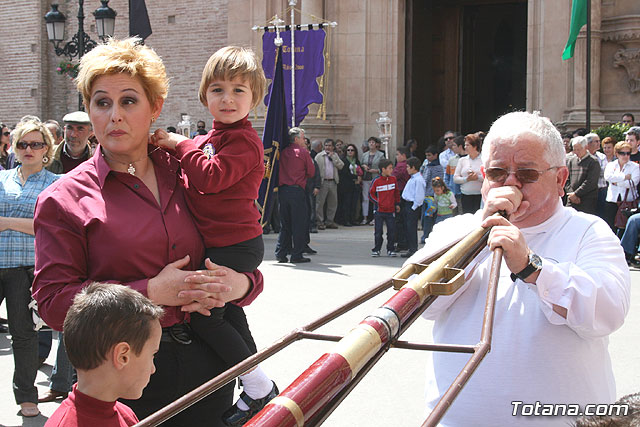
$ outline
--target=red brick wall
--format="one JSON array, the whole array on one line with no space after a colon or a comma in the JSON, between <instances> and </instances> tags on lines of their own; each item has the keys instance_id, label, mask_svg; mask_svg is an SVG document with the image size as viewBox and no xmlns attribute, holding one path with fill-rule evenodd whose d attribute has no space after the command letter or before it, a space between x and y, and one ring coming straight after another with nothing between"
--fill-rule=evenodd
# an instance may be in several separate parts
<instances>
[{"instance_id":1,"label":"red brick wall","mask_svg":"<svg viewBox=\"0 0 640 427\"><path fill-rule=\"evenodd\" d=\"M0 121L14 124L25 114L34 114L46 119L60 120L67 112L77 110L78 99L75 87L70 79L55 72L58 63L65 58L56 56L52 44L48 41L43 16L50 8L50 0L1 0L0 5L0 15L6 19L0 27ZM197 93L202 70L209 56L217 49L227 44L227 0L146 0L153 33L146 41L163 59L171 80L170 92L158 122L163 127L176 124L180 119L180 113L189 113L194 120L204 119L210 126L211 118L206 108L199 103ZM120 38L128 36L128 0L111 0L108 5L117 11L115 36ZM59 0L59 9L67 18L66 37L68 41L77 30L78 0ZM85 0L84 9L85 20L84 29L93 40L98 40L92 13L101 3L97 0Z\"/></svg>"}]
</instances>

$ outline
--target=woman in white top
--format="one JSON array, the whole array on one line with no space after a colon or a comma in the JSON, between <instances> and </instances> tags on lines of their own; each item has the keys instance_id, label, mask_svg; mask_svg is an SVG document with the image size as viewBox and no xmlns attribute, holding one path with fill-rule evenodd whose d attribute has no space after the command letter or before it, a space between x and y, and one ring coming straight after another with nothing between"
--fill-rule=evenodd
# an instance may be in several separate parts
<instances>
[{"instance_id":1,"label":"woman in white top","mask_svg":"<svg viewBox=\"0 0 640 427\"><path fill-rule=\"evenodd\" d=\"M612 161L605 166L604 178L609 184L606 199L607 203L606 210L606 220L613 229L614 221L618 206L616 202L623 201L630 201L637 198L637 187L640 182L640 167L635 163L630 161L631 147L629 143L622 141L615 145L614 150L617 160Z\"/></svg>"},{"instance_id":2,"label":"woman in white top","mask_svg":"<svg viewBox=\"0 0 640 427\"><path fill-rule=\"evenodd\" d=\"M461 185L461 201L463 213L475 213L480 207L482 198L481 193L483 178L481 171L482 162L480 154L481 150L481 139L475 134L470 134L465 137L465 151L468 155L459 159L453 178L455 183Z\"/></svg>"}]
</instances>

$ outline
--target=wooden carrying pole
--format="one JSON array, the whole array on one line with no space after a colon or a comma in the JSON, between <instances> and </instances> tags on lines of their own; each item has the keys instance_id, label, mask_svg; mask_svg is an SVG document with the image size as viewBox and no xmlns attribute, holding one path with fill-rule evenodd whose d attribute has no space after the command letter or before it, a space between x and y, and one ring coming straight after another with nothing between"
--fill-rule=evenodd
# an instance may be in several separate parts
<instances>
[{"instance_id":1,"label":"wooden carrying pole","mask_svg":"<svg viewBox=\"0 0 640 427\"><path fill-rule=\"evenodd\" d=\"M279 427L289 427L319 424L314 419L331 400L353 381L364 367L399 336L403 324L424 304L427 297L435 295L451 295L464 283L464 271L455 268L480 241L485 246L489 230L479 227L419 273L417 278L408 282L389 300L365 319L338 342L333 352L324 354L279 395L266 405L263 409L244 426ZM436 425L489 350L497 285L502 253L500 249L494 253L491 276L492 280L487 301L481 341L473 350L473 355L461 373L439 403L425 425Z\"/></svg>"},{"instance_id":2,"label":"wooden carrying pole","mask_svg":"<svg viewBox=\"0 0 640 427\"><path fill-rule=\"evenodd\" d=\"M283 426L320 425L391 346L410 349L464 353L471 353L472 357L454 383L445 394L425 423L429 426L437 424L490 348L497 282L501 260L501 250L495 250L480 343L476 345L422 344L398 341L399 337L439 295L451 295L465 282L463 270L486 245L489 229L479 228L459 242L420 263L406 266L392 278L384 281L336 309L303 327L296 329L276 342L139 422L136 427L156 426L214 392L274 354L300 339L312 339L338 342L335 351L324 355L250 421L246 426ZM394 285L405 283L397 293L344 337L313 333L317 329ZM417 279L408 281L408 276L419 272Z\"/></svg>"}]
</instances>

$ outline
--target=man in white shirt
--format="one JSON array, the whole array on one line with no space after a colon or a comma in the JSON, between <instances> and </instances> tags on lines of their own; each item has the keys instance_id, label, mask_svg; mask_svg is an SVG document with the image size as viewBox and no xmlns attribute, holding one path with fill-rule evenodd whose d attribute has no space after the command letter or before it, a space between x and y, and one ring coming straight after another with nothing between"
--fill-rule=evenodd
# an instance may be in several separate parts
<instances>
[{"instance_id":1,"label":"man in white shirt","mask_svg":"<svg viewBox=\"0 0 640 427\"><path fill-rule=\"evenodd\" d=\"M492 348L441 421L446 426L506 426L519 425L566 426L570 418L559 416L535 416L527 409L534 405L578 404L581 411L587 404L612 403L616 399L615 384L608 349L608 336L622 325L629 307L630 276L620 243L605 222L599 218L563 207L560 199L568 173L565 163L565 152L560 135L550 121L537 113L515 112L501 117L493 125L484 142L482 153L485 178L482 189L484 208L476 213L454 217L435 226L423 249L417 252L409 261L419 261L480 226L493 226L487 246L465 270L465 284L452 296L438 298L425 313L426 318L434 320L433 336L436 343L474 344L478 342L493 249L501 246L504 252L497 292ZM431 411L468 359L470 355L431 353L427 370L427 412ZM559 414L572 415L576 407L547 406ZM509 220L492 214L505 211Z\"/></svg>"}]
</instances>

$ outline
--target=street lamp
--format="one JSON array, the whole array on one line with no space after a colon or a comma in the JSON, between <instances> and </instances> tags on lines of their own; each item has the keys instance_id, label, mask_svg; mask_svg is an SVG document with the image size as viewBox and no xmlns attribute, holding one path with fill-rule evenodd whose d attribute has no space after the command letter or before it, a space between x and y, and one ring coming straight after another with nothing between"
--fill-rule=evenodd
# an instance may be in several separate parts
<instances>
[{"instance_id":1,"label":"street lamp","mask_svg":"<svg viewBox=\"0 0 640 427\"><path fill-rule=\"evenodd\" d=\"M379 112L379 118L375 120L379 129L379 135L384 145L384 149L386 158L389 158L388 151L388 145L390 141L392 135L391 130L391 125L392 121L390 117L388 117L388 112Z\"/></svg>"},{"instance_id":2,"label":"street lamp","mask_svg":"<svg viewBox=\"0 0 640 427\"><path fill-rule=\"evenodd\" d=\"M51 4L51 10L44 17L46 24L48 38L54 45L56 56L66 56L71 60L76 57L80 59L97 45L84 30L84 9L83 11L84 0L78 0L79 5L77 18L78 20L78 29L77 33L73 35L71 40L62 47L59 46L64 39L66 17L58 9L58 3ZM114 35L116 12L108 6L109 0L101 0L102 6L97 9L93 14L95 16L98 35L102 41ZM79 109L82 109L82 105L81 98L79 98Z\"/></svg>"},{"instance_id":3,"label":"street lamp","mask_svg":"<svg viewBox=\"0 0 640 427\"><path fill-rule=\"evenodd\" d=\"M104 42L106 38L113 37L115 30L115 19L117 14L115 10L111 9L108 5L109 0L101 0L102 6L97 9L93 12L96 22L96 28L99 38Z\"/></svg>"}]
</instances>

